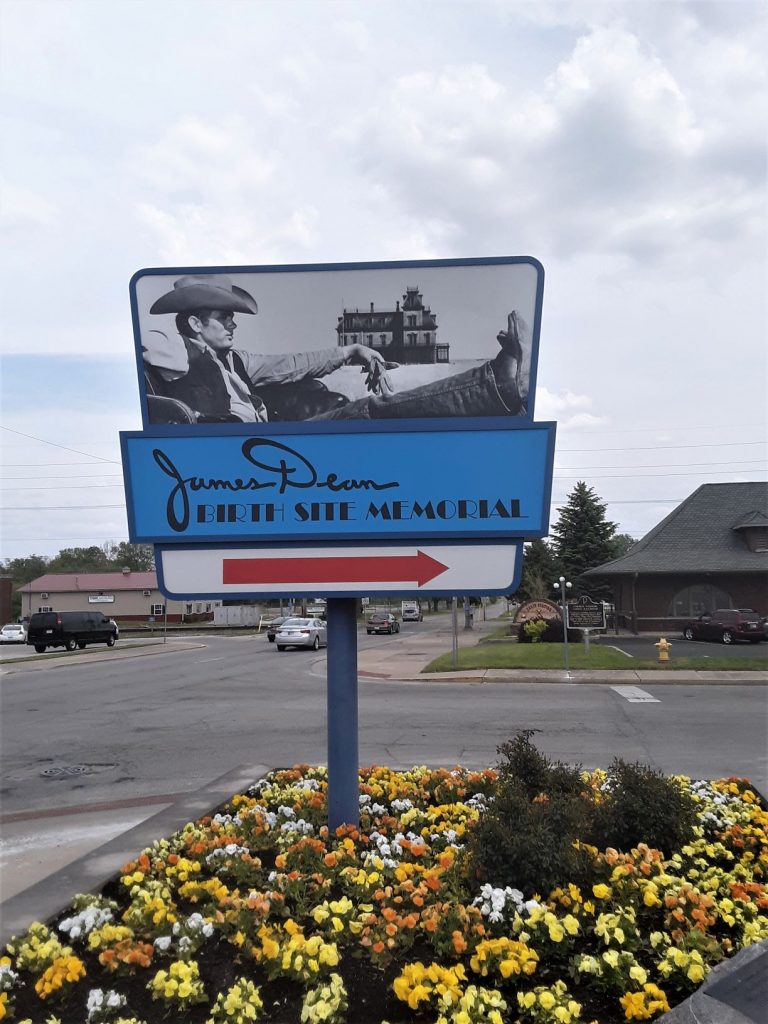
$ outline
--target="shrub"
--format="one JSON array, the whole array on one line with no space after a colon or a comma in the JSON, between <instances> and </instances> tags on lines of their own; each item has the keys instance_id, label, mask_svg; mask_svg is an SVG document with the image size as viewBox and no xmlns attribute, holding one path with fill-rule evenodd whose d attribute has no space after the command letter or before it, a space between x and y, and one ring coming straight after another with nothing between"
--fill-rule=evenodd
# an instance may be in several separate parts
<instances>
[{"instance_id":1,"label":"shrub","mask_svg":"<svg viewBox=\"0 0 768 1024\"><path fill-rule=\"evenodd\" d=\"M527 730L499 747L498 778L491 803L469 838L469 856L478 881L517 887L528 896L535 891L543 895L570 881L578 883L586 876L587 860L583 848L574 848L575 840L627 852L642 842L670 855L691 839L697 818L694 800L678 783L651 766L614 759L597 803L582 778L582 767L551 761L531 743L532 731Z\"/></svg>"},{"instance_id":2,"label":"shrub","mask_svg":"<svg viewBox=\"0 0 768 1024\"><path fill-rule=\"evenodd\" d=\"M524 731L497 749L503 760L497 766L499 777L492 802L472 833L469 844L469 856L478 880L514 886L527 895L545 894L558 885L581 879L587 866L584 851L574 847L574 841L590 831L592 801L581 776L581 766L568 766L558 762L552 763L531 744L531 731Z\"/></svg>"},{"instance_id":3,"label":"shrub","mask_svg":"<svg viewBox=\"0 0 768 1024\"><path fill-rule=\"evenodd\" d=\"M531 643L540 643L542 634L547 630L547 622L543 619L539 619L523 623L522 630L527 638L529 638Z\"/></svg>"},{"instance_id":4,"label":"shrub","mask_svg":"<svg viewBox=\"0 0 768 1024\"><path fill-rule=\"evenodd\" d=\"M610 846L626 852L641 842L670 855L691 839L697 819L695 801L676 781L651 766L615 759L608 770L606 782L603 787L603 800L595 806L594 841L600 847Z\"/></svg>"},{"instance_id":5,"label":"shrub","mask_svg":"<svg viewBox=\"0 0 768 1024\"><path fill-rule=\"evenodd\" d=\"M563 623L558 619L548 619L522 623L516 627L517 631L518 643L562 643L564 639ZM568 642L578 643L581 638L580 630L568 629ZM534 624L537 628L534 634L529 633L529 627ZM539 628L539 622L544 623L544 628Z\"/></svg>"}]
</instances>

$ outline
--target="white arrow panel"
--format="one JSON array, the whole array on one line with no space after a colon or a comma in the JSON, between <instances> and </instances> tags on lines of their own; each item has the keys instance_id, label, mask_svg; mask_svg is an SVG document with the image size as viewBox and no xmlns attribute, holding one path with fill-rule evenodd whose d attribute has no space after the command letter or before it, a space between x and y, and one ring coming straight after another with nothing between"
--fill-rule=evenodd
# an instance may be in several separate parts
<instances>
[{"instance_id":1,"label":"white arrow panel","mask_svg":"<svg viewBox=\"0 0 768 1024\"><path fill-rule=\"evenodd\" d=\"M446 545L417 544L392 546L295 547L287 548L257 547L189 549L170 549L159 552L159 564L165 591L173 597L224 596L230 594L297 594L305 590L318 595L357 592L365 593L444 592L461 594L467 591L491 592L509 589L515 575L517 548L509 543L504 544ZM311 565L312 559L334 558L355 559L416 558L419 551L448 567L419 588L415 577L395 580L366 579L340 583L321 580ZM307 559L309 563L306 583L223 583L223 560L254 559Z\"/></svg>"}]
</instances>

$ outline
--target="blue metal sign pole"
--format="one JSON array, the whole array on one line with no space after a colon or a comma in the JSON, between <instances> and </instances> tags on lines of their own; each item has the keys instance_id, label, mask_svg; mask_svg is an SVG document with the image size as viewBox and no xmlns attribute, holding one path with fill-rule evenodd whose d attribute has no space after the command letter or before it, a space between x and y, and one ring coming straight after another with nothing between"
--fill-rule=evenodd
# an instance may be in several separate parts
<instances>
[{"instance_id":1,"label":"blue metal sign pole","mask_svg":"<svg viewBox=\"0 0 768 1024\"><path fill-rule=\"evenodd\" d=\"M358 692L357 687L357 624L355 599L328 597L327 604L328 636L327 671L328 799L328 825L331 833L342 824L358 826L359 822Z\"/></svg>"}]
</instances>

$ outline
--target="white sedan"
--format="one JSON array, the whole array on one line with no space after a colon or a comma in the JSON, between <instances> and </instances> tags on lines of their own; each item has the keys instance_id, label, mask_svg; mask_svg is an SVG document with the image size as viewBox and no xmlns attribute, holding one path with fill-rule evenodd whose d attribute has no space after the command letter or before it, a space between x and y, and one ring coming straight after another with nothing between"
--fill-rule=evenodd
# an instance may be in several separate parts
<instances>
[{"instance_id":1,"label":"white sedan","mask_svg":"<svg viewBox=\"0 0 768 1024\"><path fill-rule=\"evenodd\" d=\"M0 631L0 643L26 643L27 635L26 627L20 623L5 624Z\"/></svg>"},{"instance_id":2,"label":"white sedan","mask_svg":"<svg viewBox=\"0 0 768 1024\"><path fill-rule=\"evenodd\" d=\"M306 647L316 651L322 646L327 646L327 628L325 623L318 618L302 618L297 617L286 619L281 625L275 636L277 651L283 651L290 647Z\"/></svg>"}]
</instances>

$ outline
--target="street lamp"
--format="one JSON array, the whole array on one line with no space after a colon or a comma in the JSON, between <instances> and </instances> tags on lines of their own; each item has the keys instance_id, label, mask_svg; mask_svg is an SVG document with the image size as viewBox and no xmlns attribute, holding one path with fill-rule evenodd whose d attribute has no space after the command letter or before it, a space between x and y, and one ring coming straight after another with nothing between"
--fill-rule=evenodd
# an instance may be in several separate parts
<instances>
[{"instance_id":1,"label":"street lamp","mask_svg":"<svg viewBox=\"0 0 768 1024\"><path fill-rule=\"evenodd\" d=\"M569 676L569 660L568 635L566 596L566 591L572 587L572 583L566 580L564 576L559 576L559 582L554 582L554 588L560 591L562 612L564 637L564 654L566 675Z\"/></svg>"}]
</instances>

